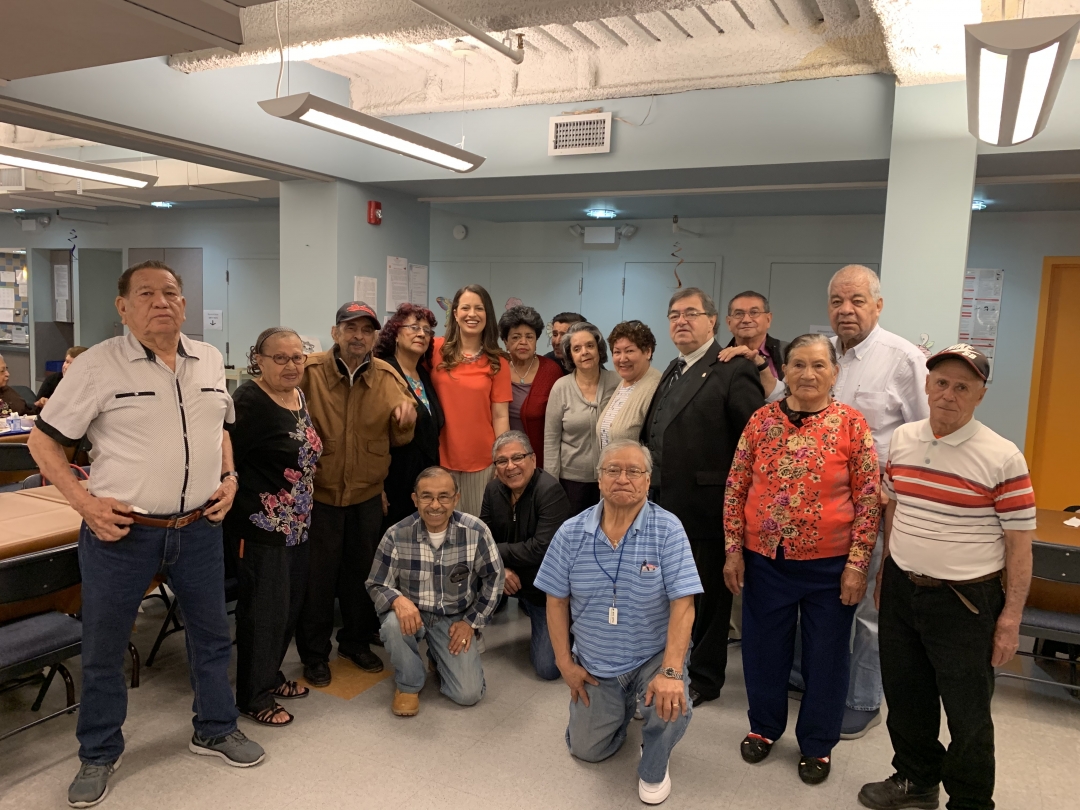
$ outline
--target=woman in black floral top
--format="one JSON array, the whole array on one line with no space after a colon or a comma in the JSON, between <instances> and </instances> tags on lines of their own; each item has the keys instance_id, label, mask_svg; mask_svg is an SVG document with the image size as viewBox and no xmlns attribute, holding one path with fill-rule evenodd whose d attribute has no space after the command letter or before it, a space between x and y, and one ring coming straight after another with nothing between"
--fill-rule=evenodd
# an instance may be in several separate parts
<instances>
[{"instance_id":1,"label":"woman in black floral top","mask_svg":"<svg viewBox=\"0 0 1080 810\"><path fill-rule=\"evenodd\" d=\"M286 679L280 668L295 629L306 588L309 551L307 541L316 466L323 445L313 427L299 386L306 358L300 337L291 329L276 327L263 331L249 355L249 371L255 379L239 386L233 395L237 419L230 432L240 487L224 525L227 550L236 566L239 590L236 612L237 660L237 706L242 715L263 725L282 726L294 719L276 700L307 697L308 689Z\"/></svg>"}]
</instances>

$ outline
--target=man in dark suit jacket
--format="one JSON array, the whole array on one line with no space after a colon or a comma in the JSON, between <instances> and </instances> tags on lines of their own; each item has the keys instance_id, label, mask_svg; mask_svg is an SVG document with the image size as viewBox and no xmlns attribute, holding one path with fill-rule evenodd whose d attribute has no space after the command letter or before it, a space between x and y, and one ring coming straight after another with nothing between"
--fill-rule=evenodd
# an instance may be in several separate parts
<instances>
[{"instance_id":1,"label":"man in dark suit jacket","mask_svg":"<svg viewBox=\"0 0 1080 810\"><path fill-rule=\"evenodd\" d=\"M719 318L713 299L699 288L678 289L668 305L671 338L681 354L665 371L647 413L640 438L653 455L654 467L650 499L679 517L687 533L705 592L698 597L689 669L691 698L695 704L717 698L725 681L728 630L733 600L722 579L725 556L723 517L725 485L738 440L752 413L765 404L764 392L754 363L740 356L723 363L718 358L721 349L715 338Z\"/></svg>"},{"instance_id":2,"label":"man in dark suit jacket","mask_svg":"<svg viewBox=\"0 0 1080 810\"><path fill-rule=\"evenodd\" d=\"M782 367L786 362L786 356L789 343L773 337L768 332L772 322L772 316L768 300L764 295L755 291L745 291L734 296L729 303L726 320L728 329L734 336L721 353L720 360L726 362L737 356L745 357L755 364L768 402L776 401L783 396Z\"/></svg>"}]
</instances>

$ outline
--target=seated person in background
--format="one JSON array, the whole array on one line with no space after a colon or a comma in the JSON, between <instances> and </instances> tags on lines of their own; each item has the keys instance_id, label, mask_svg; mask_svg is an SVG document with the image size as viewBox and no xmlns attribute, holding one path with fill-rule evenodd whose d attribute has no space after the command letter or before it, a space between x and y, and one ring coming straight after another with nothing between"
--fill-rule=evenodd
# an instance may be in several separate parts
<instances>
[{"instance_id":1,"label":"seated person in background","mask_svg":"<svg viewBox=\"0 0 1080 810\"><path fill-rule=\"evenodd\" d=\"M68 370L73 360L88 349L87 347L79 346L75 346L68 349L65 356L61 371L50 374L43 382L38 392L34 406L39 409L43 407L48 400L53 394L64 375Z\"/></svg>"},{"instance_id":2,"label":"seated person in background","mask_svg":"<svg viewBox=\"0 0 1080 810\"><path fill-rule=\"evenodd\" d=\"M10 373L4 358L0 354L0 419L13 414L29 415L37 412L37 408L27 403L20 394L8 385Z\"/></svg>"},{"instance_id":3,"label":"seated person in background","mask_svg":"<svg viewBox=\"0 0 1080 810\"><path fill-rule=\"evenodd\" d=\"M488 622L498 604L504 583L503 566L490 531L477 517L455 511L460 495L449 471L441 467L431 467L419 473L413 498L419 513L392 526L380 542L366 586L381 619L381 637L395 671L396 688L391 711L397 716L415 716L419 708L418 694L425 682L425 667L417 646L425 637L428 642L428 656L435 665L444 694L459 705L473 705L483 697L486 686L474 634Z\"/></svg>"},{"instance_id":4,"label":"seated person in background","mask_svg":"<svg viewBox=\"0 0 1080 810\"><path fill-rule=\"evenodd\" d=\"M551 539L570 515L570 503L557 479L538 467L533 447L523 432L511 430L496 439L493 450L496 478L486 486L480 517L494 535L505 570L504 594L516 597L531 621L530 660L537 674L545 680L553 680L559 677L547 625L546 596L533 582Z\"/></svg>"},{"instance_id":5,"label":"seated person in background","mask_svg":"<svg viewBox=\"0 0 1080 810\"><path fill-rule=\"evenodd\" d=\"M643 717L641 759L638 768L640 800L647 804L660 804L671 792L668 764L671 751L686 731L692 713L686 676L695 595L703 592L686 533L676 516L647 500L653 463L649 452L635 441L609 443L601 453L599 463L601 502L566 522L553 539L536 578L536 586L548 593L548 621L558 667L571 691L570 717L565 739L573 757L596 763L614 755L622 746L639 700ZM572 618L575 638L572 653L569 641Z\"/></svg>"}]
</instances>

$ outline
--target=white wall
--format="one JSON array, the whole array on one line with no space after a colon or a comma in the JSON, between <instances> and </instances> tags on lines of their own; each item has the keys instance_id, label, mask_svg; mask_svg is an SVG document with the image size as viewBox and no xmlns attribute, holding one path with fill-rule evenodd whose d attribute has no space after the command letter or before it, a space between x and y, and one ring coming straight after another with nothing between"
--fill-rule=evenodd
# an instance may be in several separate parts
<instances>
[{"instance_id":1,"label":"white wall","mask_svg":"<svg viewBox=\"0 0 1080 810\"><path fill-rule=\"evenodd\" d=\"M998 214L983 212L973 217L968 266L1004 268L1006 277L995 369L995 380L978 417L1022 447L1024 442L1042 261L1044 255L1080 255L1080 212ZM621 269L624 262L669 261L674 241L669 220L636 221L640 229L632 239L617 246L585 246L568 232L568 222L495 223L466 219L434 209L431 216L432 306L437 295L452 297L454 290L434 271L442 262L515 262L581 262L585 270L581 311L603 330L611 329L621 312ZM686 228L703 233L701 238L678 236L686 260L715 261L724 268L715 292L718 304L722 309L732 295L748 288L768 293L771 266L774 262L819 263L854 261L880 263L884 216L867 216L723 218L681 222ZM458 223L469 226L469 238L455 241L450 231ZM773 331L789 337L805 328L775 323ZM806 312L824 311L825 293L822 289L820 304L808 300ZM666 340L666 324L650 323L660 340ZM950 336L935 337L938 349L945 347ZM926 289L928 301L936 292Z\"/></svg>"},{"instance_id":2,"label":"white wall","mask_svg":"<svg viewBox=\"0 0 1080 810\"><path fill-rule=\"evenodd\" d=\"M278 254L278 207L254 208L173 210L145 210L118 212L82 212L60 219L53 216L53 223L45 230L24 233L15 219L8 215L0 216L0 245L19 248L64 250L70 247L69 238L74 238L77 248L104 248L125 250L129 248L144 247L203 247L203 307L227 311L226 269L229 258L276 258ZM226 331L205 333L204 339L224 352ZM202 319L202 312L189 312L188 319ZM36 262L30 262L31 275L40 270ZM34 300L31 307L36 311L42 302ZM41 270L49 273L49 268L42 262ZM89 223L92 218L108 224ZM52 302L45 302L46 310Z\"/></svg>"}]
</instances>

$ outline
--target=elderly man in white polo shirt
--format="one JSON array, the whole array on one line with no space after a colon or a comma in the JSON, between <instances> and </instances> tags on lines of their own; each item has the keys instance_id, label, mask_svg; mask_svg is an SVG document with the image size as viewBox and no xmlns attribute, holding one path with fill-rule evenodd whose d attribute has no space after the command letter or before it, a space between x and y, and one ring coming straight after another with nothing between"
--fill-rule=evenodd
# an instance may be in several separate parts
<instances>
[{"instance_id":1,"label":"elderly man in white polo shirt","mask_svg":"<svg viewBox=\"0 0 1080 810\"><path fill-rule=\"evenodd\" d=\"M1019 627L1032 573L1032 544L1035 527L1035 502L1025 458L1016 446L972 418L985 395L990 366L986 357L967 344L957 344L927 359L930 418L899 427L893 436L883 485L889 498L886 509L885 560L878 578L882 675L889 710L887 724L894 750L894 776L862 787L859 802L875 810L938 807L939 782L949 794L949 810L991 810L995 776L994 733L991 710L995 671L1013 657L1019 645ZM947 751L939 741L941 704L945 708L951 739Z\"/></svg>"},{"instance_id":2,"label":"elderly man in white polo shirt","mask_svg":"<svg viewBox=\"0 0 1080 810\"><path fill-rule=\"evenodd\" d=\"M115 306L131 334L106 340L89 349L65 376L43 410L30 437L29 448L42 471L83 518L79 540L79 559L82 576L82 696L77 728L82 765L67 794L70 807L89 807L105 799L110 775L118 767L125 746L121 729L128 708L122 661L140 603L154 575L164 567L184 613L190 673L195 696L194 732L188 747L193 753L219 757L232 766L248 767L262 762L264 750L236 728L238 714L228 676L231 636L225 609L222 523L238 488L227 429L233 420L233 402L225 388L223 360L218 349L180 334L186 311L180 278L162 262L144 262L122 273ZM96 448L87 492L71 472L61 445L72 445L85 434Z\"/></svg>"}]
</instances>

